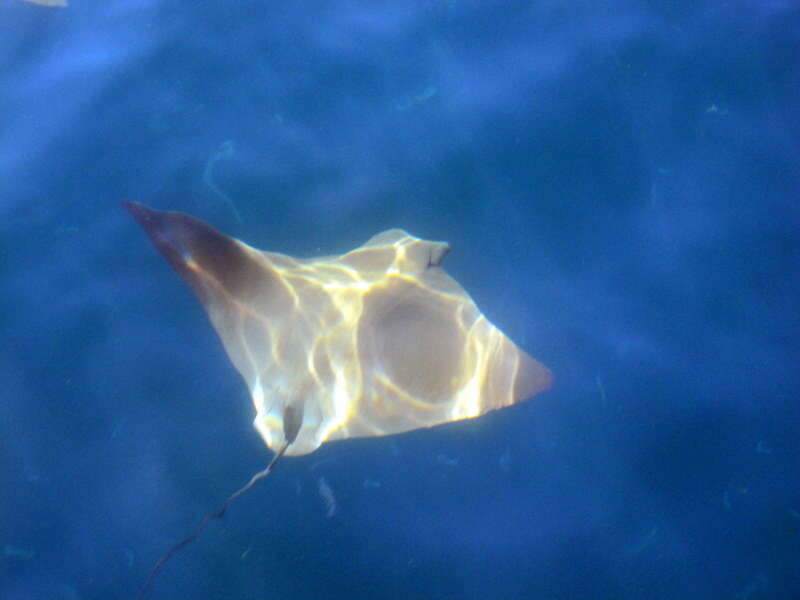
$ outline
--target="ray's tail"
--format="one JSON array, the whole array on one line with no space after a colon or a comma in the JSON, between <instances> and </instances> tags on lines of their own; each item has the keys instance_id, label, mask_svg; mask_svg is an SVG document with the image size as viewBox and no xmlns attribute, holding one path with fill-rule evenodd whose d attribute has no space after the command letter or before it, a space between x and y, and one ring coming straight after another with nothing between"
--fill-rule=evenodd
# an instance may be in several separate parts
<instances>
[{"instance_id":1,"label":"ray's tail","mask_svg":"<svg viewBox=\"0 0 800 600\"><path fill-rule=\"evenodd\" d=\"M165 564L179 551L197 539L202 533L210 521L222 518L232 502L252 488L255 483L269 475L288 448L295 440L302 425L304 406L302 401L286 406L284 414L284 433L285 441L280 449L272 459L266 468L254 475L247 484L228 497L218 510L205 516L200 524L191 535L172 546L157 562L152 568L146 581L137 595L137 600L144 600L156 577Z\"/></svg>"},{"instance_id":2,"label":"ray's tail","mask_svg":"<svg viewBox=\"0 0 800 600\"><path fill-rule=\"evenodd\" d=\"M205 516L202 521L192 534L174 545L162 556L152 568L146 581L137 595L137 600L144 600L156 577L166 563L179 551L197 539L211 521L222 518L232 502L245 493L258 481L269 475L278 461L282 457L290 444L287 440L265 469L255 474L247 484L228 497L216 511Z\"/></svg>"}]
</instances>

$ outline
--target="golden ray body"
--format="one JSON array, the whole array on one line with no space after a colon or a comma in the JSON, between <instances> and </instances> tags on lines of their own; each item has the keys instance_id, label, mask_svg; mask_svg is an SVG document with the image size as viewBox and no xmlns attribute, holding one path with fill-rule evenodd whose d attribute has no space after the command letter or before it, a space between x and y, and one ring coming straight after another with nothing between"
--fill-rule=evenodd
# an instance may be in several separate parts
<instances>
[{"instance_id":1,"label":"golden ray body","mask_svg":"<svg viewBox=\"0 0 800 600\"><path fill-rule=\"evenodd\" d=\"M256 413L254 425L272 451L277 451L285 442L284 420L290 407L299 407L303 422L286 455L302 455L316 450L323 442L343 438L386 435L471 417L524 400L548 388L552 382L551 372L520 349L482 315L468 293L439 266L450 247L446 243L421 240L395 228L377 235L359 248L338 256L304 259L255 249L183 213L157 211L129 202L125 206L142 225L157 248L189 284L203 304L231 360L250 390Z\"/></svg>"}]
</instances>

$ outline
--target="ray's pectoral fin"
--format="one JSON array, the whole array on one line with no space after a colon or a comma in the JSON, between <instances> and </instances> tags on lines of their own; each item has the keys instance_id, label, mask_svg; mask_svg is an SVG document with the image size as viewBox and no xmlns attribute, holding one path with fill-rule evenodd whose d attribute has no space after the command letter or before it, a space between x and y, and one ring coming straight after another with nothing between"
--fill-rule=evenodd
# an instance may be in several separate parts
<instances>
[{"instance_id":1,"label":"ray's pectoral fin","mask_svg":"<svg viewBox=\"0 0 800 600\"><path fill-rule=\"evenodd\" d=\"M233 238L223 234L205 223L184 213L154 210L139 203L125 202L124 206L140 224L156 248L190 287L201 302L229 357L252 393L256 388L271 348L270 320L281 319L293 310L293 301L277 274L273 263L282 261L293 263L292 259L276 253L271 255L274 262L265 261L265 254ZM277 452L280 447L276 444L272 449Z\"/></svg>"},{"instance_id":2,"label":"ray's pectoral fin","mask_svg":"<svg viewBox=\"0 0 800 600\"><path fill-rule=\"evenodd\" d=\"M409 243L411 236L401 229L391 229L375 235L371 238L361 247L353 253L368 251L372 249L383 250L396 259L398 247L404 247L405 269L411 271L420 271L432 266L439 266L450 251L450 246L447 242L423 240L415 238Z\"/></svg>"},{"instance_id":3,"label":"ray's pectoral fin","mask_svg":"<svg viewBox=\"0 0 800 600\"><path fill-rule=\"evenodd\" d=\"M256 257L249 252L247 247L236 240L219 232L205 223L185 213L154 210L136 202L124 202L124 206L143 228L154 245L171 265L192 288L207 309L220 292L224 292L230 299L236 298L247 290L253 281L259 281L264 275L262 268L258 265Z\"/></svg>"}]
</instances>

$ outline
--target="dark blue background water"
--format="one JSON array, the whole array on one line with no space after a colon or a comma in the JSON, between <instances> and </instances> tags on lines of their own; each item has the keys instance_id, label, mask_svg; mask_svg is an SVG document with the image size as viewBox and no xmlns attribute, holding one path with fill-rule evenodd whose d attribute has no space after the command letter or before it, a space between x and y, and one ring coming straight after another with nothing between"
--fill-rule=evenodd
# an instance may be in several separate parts
<instances>
[{"instance_id":1,"label":"dark blue background water","mask_svg":"<svg viewBox=\"0 0 800 600\"><path fill-rule=\"evenodd\" d=\"M151 598L355 599L800 598L800 320L797 294L800 259L800 13L796 2L776 0L509 2L482 0L422 0L415 2L85 1L60 10L6 0L0 3L0 551L0 598L131 599L156 559L270 458L253 427L250 400L198 305L118 204L126 198L191 213L261 248L305 256L345 251L389 226L452 243L446 265L495 324L556 372L556 388L536 400L468 422L393 437L331 443L310 456L287 460L163 570ZM338 503L331 518L317 488L324 477Z\"/></svg>"}]
</instances>

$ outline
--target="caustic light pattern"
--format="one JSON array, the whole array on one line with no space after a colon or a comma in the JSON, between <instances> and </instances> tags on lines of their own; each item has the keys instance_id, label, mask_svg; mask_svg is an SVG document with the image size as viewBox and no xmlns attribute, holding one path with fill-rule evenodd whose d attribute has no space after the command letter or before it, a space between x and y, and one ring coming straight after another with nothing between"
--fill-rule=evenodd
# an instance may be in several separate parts
<instances>
[{"instance_id":1,"label":"caustic light pattern","mask_svg":"<svg viewBox=\"0 0 800 600\"><path fill-rule=\"evenodd\" d=\"M440 265L449 250L448 243L422 240L396 228L379 234L358 248L341 255L304 259L255 249L183 213L157 211L136 203L124 204L142 226L156 247L191 287L206 310L230 358L248 386L256 410L255 427L272 450L294 456L310 453L328 440L392 434L473 417L530 398L552 385L550 370L526 354L481 314L471 297Z\"/></svg>"}]
</instances>

